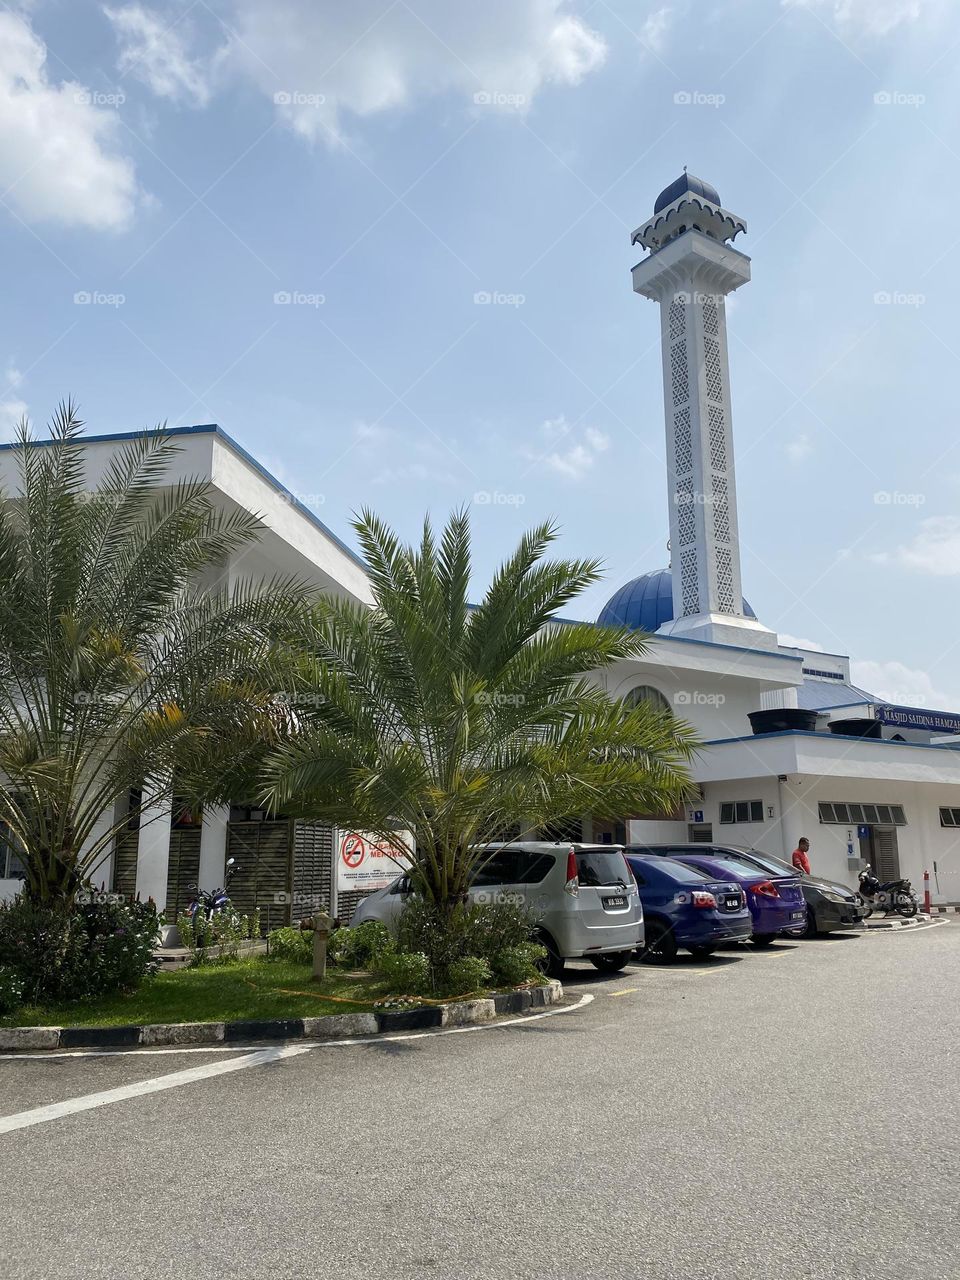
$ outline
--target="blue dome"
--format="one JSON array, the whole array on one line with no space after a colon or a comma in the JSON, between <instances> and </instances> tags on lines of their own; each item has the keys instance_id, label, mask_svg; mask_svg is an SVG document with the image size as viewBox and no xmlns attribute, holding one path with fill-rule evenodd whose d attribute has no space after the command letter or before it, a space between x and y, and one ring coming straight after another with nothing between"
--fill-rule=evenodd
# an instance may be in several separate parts
<instances>
[{"instance_id":1,"label":"blue dome","mask_svg":"<svg viewBox=\"0 0 960 1280\"><path fill-rule=\"evenodd\" d=\"M640 576L628 582L613 595L602 610L597 620L599 625L622 626L654 633L665 623L673 619L672 575L670 569L660 569ZM744 614L751 619L757 617L745 598L743 604Z\"/></svg>"},{"instance_id":2,"label":"blue dome","mask_svg":"<svg viewBox=\"0 0 960 1280\"><path fill-rule=\"evenodd\" d=\"M654 214L658 213L686 193L697 195L720 207L721 203L719 195L714 187L695 176L685 172L662 191L655 202Z\"/></svg>"}]
</instances>

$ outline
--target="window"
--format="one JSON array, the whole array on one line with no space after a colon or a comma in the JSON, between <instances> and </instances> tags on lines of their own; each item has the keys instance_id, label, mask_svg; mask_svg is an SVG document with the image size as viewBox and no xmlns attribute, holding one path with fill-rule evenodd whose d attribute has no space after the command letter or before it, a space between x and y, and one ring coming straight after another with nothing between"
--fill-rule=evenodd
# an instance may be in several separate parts
<instances>
[{"instance_id":1,"label":"window","mask_svg":"<svg viewBox=\"0 0 960 1280\"><path fill-rule=\"evenodd\" d=\"M576 853L576 859L579 882L581 886L590 887L625 885L625 877L626 871L624 855L619 851L580 851Z\"/></svg>"},{"instance_id":2,"label":"window","mask_svg":"<svg viewBox=\"0 0 960 1280\"><path fill-rule=\"evenodd\" d=\"M764 806L762 800L749 800L751 801L725 802L720 803L720 824L726 824L756 822L764 822Z\"/></svg>"},{"instance_id":3,"label":"window","mask_svg":"<svg viewBox=\"0 0 960 1280\"><path fill-rule=\"evenodd\" d=\"M630 690L624 697L623 702L628 710L644 703L659 711L668 711L672 709L666 697L656 688L646 685L640 685Z\"/></svg>"},{"instance_id":4,"label":"window","mask_svg":"<svg viewBox=\"0 0 960 1280\"><path fill-rule=\"evenodd\" d=\"M874 825L892 825L899 826L907 824L904 807L899 804L887 804L820 802L818 808L820 822L824 824L857 825L861 824Z\"/></svg>"},{"instance_id":5,"label":"window","mask_svg":"<svg viewBox=\"0 0 960 1280\"><path fill-rule=\"evenodd\" d=\"M941 826L948 827L960 828L960 808L941 807L939 811Z\"/></svg>"},{"instance_id":6,"label":"window","mask_svg":"<svg viewBox=\"0 0 960 1280\"><path fill-rule=\"evenodd\" d=\"M19 855L19 845L12 835L6 823L0 823L0 879L26 879L25 867Z\"/></svg>"}]
</instances>

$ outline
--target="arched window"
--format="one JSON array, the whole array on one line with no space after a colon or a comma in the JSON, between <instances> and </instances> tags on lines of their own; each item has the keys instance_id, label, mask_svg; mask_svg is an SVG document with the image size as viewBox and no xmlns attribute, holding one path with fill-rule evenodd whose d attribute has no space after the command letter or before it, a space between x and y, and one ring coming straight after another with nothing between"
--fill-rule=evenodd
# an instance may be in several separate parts
<instances>
[{"instance_id":1,"label":"arched window","mask_svg":"<svg viewBox=\"0 0 960 1280\"><path fill-rule=\"evenodd\" d=\"M645 703L657 710L664 711L672 710L669 702L661 692L652 686L640 685L628 691L623 700L627 709L632 709L641 703Z\"/></svg>"}]
</instances>

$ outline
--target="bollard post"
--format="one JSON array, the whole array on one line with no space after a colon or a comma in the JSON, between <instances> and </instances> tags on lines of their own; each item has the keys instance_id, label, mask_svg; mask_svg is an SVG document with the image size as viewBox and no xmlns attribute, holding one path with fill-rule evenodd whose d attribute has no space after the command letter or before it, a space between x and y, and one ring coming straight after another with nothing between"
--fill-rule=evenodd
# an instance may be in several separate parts
<instances>
[{"instance_id":1,"label":"bollard post","mask_svg":"<svg viewBox=\"0 0 960 1280\"><path fill-rule=\"evenodd\" d=\"M923 871L924 892L923 911L930 916L931 913L930 876L929 871L925 870Z\"/></svg>"},{"instance_id":2,"label":"bollard post","mask_svg":"<svg viewBox=\"0 0 960 1280\"><path fill-rule=\"evenodd\" d=\"M314 943L313 948L313 967L312 980L321 982L326 976L327 944L331 929L331 918L325 911L320 911L313 918Z\"/></svg>"}]
</instances>

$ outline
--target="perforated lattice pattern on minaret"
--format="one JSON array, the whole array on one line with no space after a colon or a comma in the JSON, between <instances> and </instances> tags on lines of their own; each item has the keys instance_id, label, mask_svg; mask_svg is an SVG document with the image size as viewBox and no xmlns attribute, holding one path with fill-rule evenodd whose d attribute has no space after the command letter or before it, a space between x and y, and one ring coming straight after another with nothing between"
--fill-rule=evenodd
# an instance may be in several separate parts
<instances>
[{"instance_id":1,"label":"perforated lattice pattern on minaret","mask_svg":"<svg viewBox=\"0 0 960 1280\"><path fill-rule=\"evenodd\" d=\"M704 337L704 362L707 394L709 399L718 402L722 402L723 396L723 384L721 370L720 350L718 341L714 338Z\"/></svg>"},{"instance_id":2,"label":"perforated lattice pattern on minaret","mask_svg":"<svg viewBox=\"0 0 960 1280\"><path fill-rule=\"evenodd\" d=\"M696 517L693 487L688 483L679 482L675 493L678 510L678 537L680 547L686 546L694 542L696 537Z\"/></svg>"},{"instance_id":3,"label":"perforated lattice pattern on minaret","mask_svg":"<svg viewBox=\"0 0 960 1280\"><path fill-rule=\"evenodd\" d=\"M684 303L675 299L670 305L669 312L669 334L671 342L675 341L685 334L686 314Z\"/></svg>"},{"instance_id":4,"label":"perforated lattice pattern on minaret","mask_svg":"<svg viewBox=\"0 0 960 1280\"><path fill-rule=\"evenodd\" d=\"M678 407L689 400L689 375L685 341L671 347L671 375L674 407Z\"/></svg>"},{"instance_id":5,"label":"perforated lattice pattern on minaret","mask_svg":"<svg viewBox=\"0 0 960 1280\"><path fill-rule=\"evenodd\" d=\"M682 606L684 615L695 614L699 612L699 595L697 561L697 555L694 549L682 551L680 558L681 572Z\"/></svg>"},{"instance_id":6,"label":"perforated lattice pattern on minaret","mask_svg":"<svg viewBox=\"0 0 960 1280\"><path fill-rule=\"evenodd\" d=\"M722 409L711 405L709 409L709 439L711 466L715 471L725 471L727 464L724 415Z\"/></svg>"},{"instance_id":7,"label":"perforated lattice pattern on minaret","mask_svg":"<svg viewBox=\"0 0 960 1280\"><path fill-rule=\"evenodd\" d=\"M714 476L712 481L714 534L717 541L729 542L731 533L729 510L729 495L727 478L719 476Z\"/></svg>"},{"instance_id":8,"label":"perforated lattice pattern on minaret","mask_svg":"<svg viewBox=\"0 0 960 1280\"><path fill-rule=\"evenodd\" d=\"M719 611L725 613L735 613L733 583L732 552L728 547L716 547L717 581L717 592Z\"/></svg>"},{"instance_id":9,"label":"perforated lattice pattern on minaret","mask_svg":"<svg viewBox=\"0 0 960 1280\"><path fill-rule=\"evenodd\" d=\"M692 470L692 447L690 409L686 407L676 412L674 416L675 448L675 460L676 472L678 477L686 474Z\"/></svg>"},{"instance_id":10,"label":"perforated lattice pattern on minaret","mask_svg":"<svg viewBox=\"0 0 960 1280\"><path fill-rule=\"evenodd\" d=\"M719 328L719 320L717 303L712 299L707 298L703 304L703 328L705 335L712 336L717 336Z\"/></svg>"}]
</instances>

